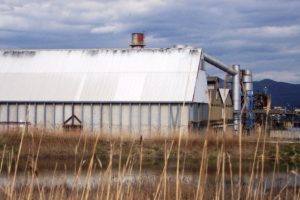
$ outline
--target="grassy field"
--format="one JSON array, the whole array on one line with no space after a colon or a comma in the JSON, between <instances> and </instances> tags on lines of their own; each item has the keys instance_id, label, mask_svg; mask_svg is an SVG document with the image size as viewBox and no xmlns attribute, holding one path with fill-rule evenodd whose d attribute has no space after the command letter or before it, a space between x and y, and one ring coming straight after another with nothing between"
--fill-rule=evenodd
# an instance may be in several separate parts
<instances>
[{"instance_id":1,"label":"grassy field","mask_svg":"<svg viewBox=\"0 0 300 200\"><path fill-rule=\"evenodd\" d=\"M0 133L0 154L1 158L0 171L1 176L6 178L7 182L1 186L0 181L0 197L9 199L143 199L249 199L298 198L300 193L297 181L298 176L297 169L300 159L300 143L285 141L275 141L260 133L249 136L237 136L230 133L221 134L209 133L202 135L173 133L165 137L157 134L149 136L130 135L125 133L121 135L69 132L50 132L34 130L26 131L4 131ZM80 187L75 180L70 187L67 182L59 185L55 184L44 186L41 182L44 170L54 173L60 171L60 174L67 174L71 173L73 177L84 177L84 181L80 181ZM279 174L292 175L295 180L292 188L289 184L276 186L276 178ZM158 175L151 181L146 181L140 177L147 175L149 170L154 170ZM95 174L100 175L106 179L92 186ZM187 174L193 174L194 183L183 181ZM26 183L21 185L17 184L20 175L25 175ZM123 178L133 174L135 179L128 184ZM265 178L271 175L271 186L266 187Z\"/></svg>"},{"instance_id":2,"label":"grassy field","mask_svg":"<svg viewBox=\"0 0 300 200\"><path fill-rule=\"evenodd\" d=\"M93 156L100 159L104 167L108 165L110 155L112 152L113 166L117 165L119 161L120 151L122 150L121 158L123 162L128 158L129 154L136 159L139 159L140 149L143 145L143 166L160 169L164 166L165 144L168 146L173 142L173 146L170 154L168 167L176 167L179 135L177 133L167 136L160 136L156 135L146 136L132 135L126 134L122 135L100 134L91 133L69 132L43 132L35 131L30 133L24 134L19 159L23 161L35 157L39 152L38 159L48 163L45 167L42 163L38 163L39 169L49 168L49 164L54 166L58 163L58 167L71 165L70 168L74 168L74 160L83 159L88 159ZM239 137L229 133L222 138L222 135L217 135L213 133L209 133L206 135L185 135L181 138L182 142L180 150L180 156L184 158L189 170L198 170L205 141L207 142L207 155L209 159L210 168L214 170L214 165L222 146L233 162L239 159ZM300 159L300 143L278 141L268 138L264 142L262 137L258 144L257 155L261 155L265 144L265 153L264 158L267 163L272 165L276 157L276 149L277 141L280 151L280 155L278 159L281 161L281 165L296 165ZM12 132L4 132L0 133L0 154L5 156L1 159L7 160L12 153L16 155L18 151L22 136L21 132L16 131ZM257 143L257 135L242 136L242 158L244 162L252 162L254 156ZM95 152L92 152L95 144ZM24 168L23 164L18 167ZM233 165L234 168L238 166Z\"/></svg>"}]
</instances>

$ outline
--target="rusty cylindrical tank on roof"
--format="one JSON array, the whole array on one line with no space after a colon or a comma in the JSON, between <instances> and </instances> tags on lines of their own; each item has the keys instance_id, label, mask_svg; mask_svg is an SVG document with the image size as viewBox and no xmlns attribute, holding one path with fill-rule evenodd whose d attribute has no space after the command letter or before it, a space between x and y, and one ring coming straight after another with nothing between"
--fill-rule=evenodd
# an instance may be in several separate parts
<instances>
[{"instance_id":1,"label":"rusty cylindrical tank on roof","mask_svg":"<svg viewBox=\"0 0 300 200\"><path fill-rule=\"evenodd\" d=\"M143 48L145 46L144 39L144 34L142 33L132 33L132 40L130 46L133 48Z\"/></svg>"}]
</instances>

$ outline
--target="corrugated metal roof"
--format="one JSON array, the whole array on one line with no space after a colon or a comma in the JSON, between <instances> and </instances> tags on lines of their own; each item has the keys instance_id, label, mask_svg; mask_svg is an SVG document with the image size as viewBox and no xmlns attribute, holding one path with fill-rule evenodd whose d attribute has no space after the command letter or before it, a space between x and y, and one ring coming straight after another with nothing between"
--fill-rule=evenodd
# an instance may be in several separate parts
<instances>
[{"instance_id":1,"label":"corrugated metal roof","mask_svg":"<svg viewBox=\"0 0 300 200\"><path fill-rule=\"evenodd\" d=\"M108 102L180 102L184 101L191 102L207 102L207 89L205 72L199 69L201 49L173 49L108 49L66 50L0 50L0 101L95 101L99 102L103 101Z\"/></svg>"}]
</instances>

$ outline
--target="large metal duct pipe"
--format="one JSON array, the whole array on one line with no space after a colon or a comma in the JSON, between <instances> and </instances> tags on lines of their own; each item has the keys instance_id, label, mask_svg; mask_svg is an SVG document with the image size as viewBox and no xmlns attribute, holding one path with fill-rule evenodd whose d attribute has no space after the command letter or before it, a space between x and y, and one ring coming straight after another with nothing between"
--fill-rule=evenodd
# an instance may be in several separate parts
<instances>
[{"instance_id":1,"label":"large metal duct pipe","mask_svg":"<svg viewBox=\"0 0 300 200\"><path fill-rule=\"evenodd\" d=\"M237 132L239 132L240 127L240 123L241 101L241 93L240 76L240 66L238 65L234 65L233 64L232 69L237 72L235 75L234 74L232 79L233 87L233 114L234 126L234 130Z\"/></svg>"},{"instance_id":2,"label":"large metal duct pipe","mask_svg":"<svg viewBox=\"0 0 300 200\"><path fill-rule=\"evenodd\" d=\"M226 72L231 75L233 75L238 74L236 73L238 72L233 69L229 67L225 64L209 55L205 53L203 53L204 58L204 62L205 61L225 72Z\"/></svg>"}]
</instances>

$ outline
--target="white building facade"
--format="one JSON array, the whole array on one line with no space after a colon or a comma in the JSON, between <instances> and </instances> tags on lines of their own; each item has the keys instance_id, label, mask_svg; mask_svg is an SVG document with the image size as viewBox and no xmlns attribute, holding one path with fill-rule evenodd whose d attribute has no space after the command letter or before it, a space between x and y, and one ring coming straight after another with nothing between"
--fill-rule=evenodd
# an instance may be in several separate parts
<instances>
[{"instance_id":1,"label":"white building facade","mask_svg":"<svg viewBox=\"0 0 300 200\"><path fill-rule=\"evenodd\" d=\"M199 126L207 121L208 113L208 95L206 74L203 68L202 50L195 48L169 48L167 49L104 49L28 50L0 50L0 119L1 125L15 124L27 122L34 127L50 129L62 129L67 120L75 116L83 130L89 131L142 133L147 132L166 132L182 130L187 131L191 124Z\"/></svg>"}]
</instances>

